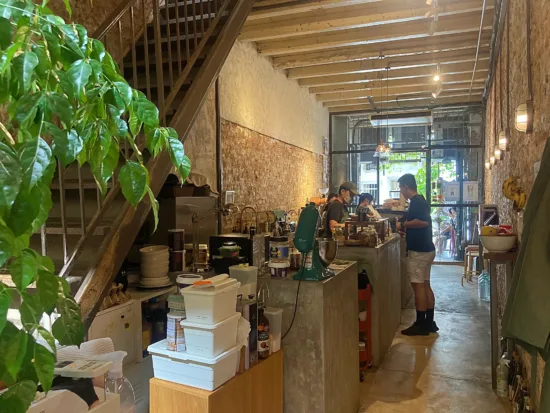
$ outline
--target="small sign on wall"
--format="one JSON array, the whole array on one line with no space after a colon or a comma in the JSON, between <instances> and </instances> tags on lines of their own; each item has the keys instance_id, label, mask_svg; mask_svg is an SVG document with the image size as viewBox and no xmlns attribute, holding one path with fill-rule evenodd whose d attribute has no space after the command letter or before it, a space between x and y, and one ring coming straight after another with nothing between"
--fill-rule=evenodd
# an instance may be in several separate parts
<instances>
[{"instance_id":1,"label":"small sign on wall","mask_svg":"<svg viewBox=\"0 0 550 413\"><path fill-rule=\"evenodd\" d=\"M476 181L467 181L463 182L463 201L466 202L478 202L479 196L478 182Z\"/></svg>"}]
</instances>

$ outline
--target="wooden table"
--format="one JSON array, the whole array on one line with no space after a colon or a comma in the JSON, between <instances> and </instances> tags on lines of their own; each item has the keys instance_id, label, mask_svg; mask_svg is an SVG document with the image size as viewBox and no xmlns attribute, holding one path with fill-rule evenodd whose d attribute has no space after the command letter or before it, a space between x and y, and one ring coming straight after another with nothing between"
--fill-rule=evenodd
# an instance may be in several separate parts
<instances>
[{"instance_id":1,"label":"wooden table","mask_svg":"<svg viewBox=\"0 0 550 413\"><path fill-rule=\"evenodd\" d=\"M280 350L242 374L238 375L214 391L208 391L154 378L150 380L150 413L158 413L177 412L196 413L283 413L283 351Z\"/></svg>"},{"instance_id":2,"label":"wooden table","mask_svg":"<svg viewBox=\"0 0 550 413\"><path fill-rule=\"evenodd\" d=\"M497 382L497 376L496 372L499 363L500 351L499 341L500 343L498 317L498 300L497 277L497 265L506 265L506 276L505 280L506 284L506 293L508 294L510 290L514 264L517 258L517 252L496 253L492 252L485 252L482 257L489 262L490 292L490 306L491 328L491 357L492 387L496 390ZM512 340L508 340L508 351L511 351L513 344Z\"/></svg>"}]
</instances>

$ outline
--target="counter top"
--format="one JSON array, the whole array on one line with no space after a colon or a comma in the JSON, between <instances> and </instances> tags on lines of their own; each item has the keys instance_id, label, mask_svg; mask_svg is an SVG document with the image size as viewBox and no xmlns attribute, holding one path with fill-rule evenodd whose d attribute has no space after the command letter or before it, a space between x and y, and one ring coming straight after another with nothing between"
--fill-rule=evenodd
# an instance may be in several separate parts
<instances>
[{"instance_id":1,"label":"counter top","mask_svg":"<svg viewBox=\"0 0 550 413\"><path fill-rule=\"evenodd\" d=\"M347 246L343 245L338 247L338 250L344 249L344 248L348 250L353 250L355 249L360 250L364 249L371 250L383 249L384 248L390 244L401 238L399 234L393 233L392 232L385 240L385 241L379 244L375 247L357 246Z\"/></svg>"},{"instance_id":2,"label":"counter top","mask_svg":"<svg viewBox=\"0 0 550 413\"><path fill-rule=\"evenodd\" d=\"M275 282L291 282L298 283L300 280L294 280L293 277L299 270L289 270L287 277L283 278L267 277L265 278ZM330 267L335 273L337 275L345 271L349 268L355 265L355 261L349 261L348 265L343 266L339 266L335 268ZM316 283L325 284L330 283L334 278L334 276L321 281L314 281L304 280L304 282L312 282Z\"/></svg>"}]
</instances>

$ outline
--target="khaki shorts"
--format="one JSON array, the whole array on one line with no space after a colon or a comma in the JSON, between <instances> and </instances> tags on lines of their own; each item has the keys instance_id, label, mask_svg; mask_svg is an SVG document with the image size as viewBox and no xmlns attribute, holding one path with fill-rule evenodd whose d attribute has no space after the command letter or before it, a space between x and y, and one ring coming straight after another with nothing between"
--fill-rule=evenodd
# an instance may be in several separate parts
<instances>
[{"instance_id":1,"label":"khaki shorts","mask_svg":"<svg viewBox=\"0 0 550 413\"><path fill-rule=\"evenodd\" d=\"M407 273L411 283L423 283L430 280L430 276L431 268L436 255L436 251L428 252L423 252L409 251L407 259Z\"/></svg>"}]
</instances>

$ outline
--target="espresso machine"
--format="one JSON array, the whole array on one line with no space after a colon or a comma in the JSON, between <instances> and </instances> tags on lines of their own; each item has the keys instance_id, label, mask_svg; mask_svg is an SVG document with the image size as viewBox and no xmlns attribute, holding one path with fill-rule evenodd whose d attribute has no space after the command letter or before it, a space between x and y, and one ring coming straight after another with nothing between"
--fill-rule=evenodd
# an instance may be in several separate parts
<instances>
[{"instance_id":1,"label":"espresso machine","mask_svg":"<svg viewBox=\"0 0 550 413\"><path fill-rule=\"evenodd\" d=\"M305 258L302 266L298 272L294 275L294 280L315 281L322 281L335 275L334 271L328 267L336 257L338 246L337 241L330 238L317 238L319 226L321 221L319 213L314 203L310 203L301 212L295 234L294 245L302 254Z\"/></svg>"}]
</instances>

